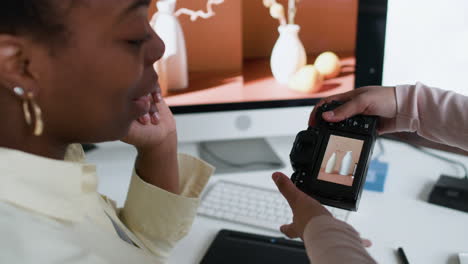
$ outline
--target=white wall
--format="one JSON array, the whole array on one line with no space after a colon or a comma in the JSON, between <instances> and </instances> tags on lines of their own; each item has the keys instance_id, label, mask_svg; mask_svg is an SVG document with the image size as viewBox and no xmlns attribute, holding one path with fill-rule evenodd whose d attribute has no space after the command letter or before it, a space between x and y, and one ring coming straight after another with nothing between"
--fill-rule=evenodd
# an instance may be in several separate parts
<instances>
[{"instance_id":1,"label":"white wall","mask_svg":"<svg viewBox=\"0 0 468 264\"><path fill-rule=\"evenodd\" d=\"M383 81L383 85L411 84L420 81L431 86L447 89L468 95L468 0L389 0L388 10L386 44Z\"/></svg>"}]
</instances>

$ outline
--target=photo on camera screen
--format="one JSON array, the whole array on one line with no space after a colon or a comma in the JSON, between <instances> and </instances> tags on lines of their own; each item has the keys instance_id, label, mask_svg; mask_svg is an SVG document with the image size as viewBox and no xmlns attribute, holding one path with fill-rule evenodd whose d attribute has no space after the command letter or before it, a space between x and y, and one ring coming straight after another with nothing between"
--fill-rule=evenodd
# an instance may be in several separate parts
<instances>
[{"instance_id":1,"label":"photo on camera screen","mask_svg":"<svg viewBox=\"0 0 468 264\"><path fill-rule=\"evenodd\" d=\"M333 135L331 135L323 158L318 177L319 180L325 181L348 186L352 186L354 179L354 175L357 167L364 143L364 141L356 139Z\"/></svg>"}]
</instances>

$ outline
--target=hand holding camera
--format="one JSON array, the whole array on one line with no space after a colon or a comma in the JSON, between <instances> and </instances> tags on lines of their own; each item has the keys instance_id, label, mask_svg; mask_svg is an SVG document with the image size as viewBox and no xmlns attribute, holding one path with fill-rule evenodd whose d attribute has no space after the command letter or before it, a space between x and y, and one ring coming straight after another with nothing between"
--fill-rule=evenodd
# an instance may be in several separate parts
<instances>
[{"instance_id":1,"label":"hand holding camera","mask_svg":"<svg viewBox=\"0 0 468 264\"><path fill-rule=\"evenodd\" d=\"M333 101L322 105L316 109L315 126L311 126L306 130L299 133L296 138L290 156L291 162L294 172L291 179L295 185L305 193L319 201L323 204L339 208L356 211L358 207L359 201L364 185L368 167L377 135L377 118L373 116L357 115L335 123L324 120L322 116L323 113L332 111L343 104L339 102Z\"/></svg>"},{"instance_id":2,"label":"hand holding camera","mask_svg":"<svg viewBox=\"0 0 468 264\"><path fill-rule=\"evenodd\" d=\"M303 238L304 231L311 218L322 216L332 216L330 212L317 201L309 197L304 193L296 188L286 175L278 172L272 175L272 177L280 192L285 197L293 212L293 222L289 224L284 225L280 227L281 232L290 238L295 238L299 237Z\"/></svg>"},{"instance_id":3,"label":"hand holding camera","mask_svg":"<svg viewBox=\"0 0 468 264\"><path fill-rule=\"evenodd\" d=\"M330 112L325 113L323 117L329 122L339 122L347 118L358 114L376 116L380 117L378 131L380 133L385 132L389 126L393 125L397 112L396 92L395 87L370 86L357 89L341 94L331 96L324 99L317 104L312 113L309 120L309 126L315 126L316 122L316 114L319 107L326 103L330 103L333 101L347 102L340 107Z\"/></svg>"}]
</instances>

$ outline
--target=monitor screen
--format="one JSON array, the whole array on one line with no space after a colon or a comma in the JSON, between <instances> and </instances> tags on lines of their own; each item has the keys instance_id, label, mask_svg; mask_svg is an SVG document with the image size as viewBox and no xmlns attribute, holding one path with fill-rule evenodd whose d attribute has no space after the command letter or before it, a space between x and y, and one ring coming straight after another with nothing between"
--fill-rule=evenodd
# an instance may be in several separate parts
<instances>
[{"instance_id":1,"label":"monitor screen","mask_svg":"<svg viewBox=\"0 0 468 264\"><path fill-rule=\"evenodd\" d=\"M207 20L199 19L192 21L190 17L182 14L178 18L183 30L187 55L188 81L187 87L165 87L164 92L166 100L175 113L191 113L312 105L320 98L354 89L356 78L356 40L358 28L359 0L329 0L297 1L295 22L299 30L297 37L305 51L305 64L310 66L303 69L302 75L289 78L289 83L282 82L275 78L272 60L275 46L280 46L281 39L286 39L286 51L280 61L286 63L295 54L294 32L279 32L279 21L271 17L269 9L265 7L263 0L245 0L241 1L226 1L212 7L216 14ZM339 60L339 72L334 76L328 77L321 81L315 76L316 70L312 68L318 56L325 52L331 52L337 55ZM206 1L180 1L179 7L204 8ZM288 1L277 0L278 3L283 5L287 14ZM294 78L298 84L296 88L290 82ZM285 65L276 65L280 68ZM316 85L306 84L312 82Z\"/></svg>"},{"instance_id":2,"label":"monitor screen","mask_svg":"<svg viewBox=\"0 0 468 264\"><path fill-rule=\"evenodd\" d=\"M468 2L463 0L449 0L445 1L431 0L328 0L298 1L295 23L300 26L299 37L307 54L307 64L314 64L317 56L322 52L331 51L339 56L342 66L340 73L337 77L326 80L315 90L298 92L276 81L272 74L270 62L272 51L279 37L278 20L272 18L268 9L263 6L263 0L221 1L219 5L211 6L215 14L212 18L193 21L186 15L178 16L185 40L189 83L185 89L164 91L167 101L175 114L257 109L263 109L313 105L321 97L367 85L387 85L410 84L420 81L432 86L468 94L462 72L468 62L468 56L465 50L468 43L468 24L465 13ZM176 9L185 8L205 11L207 0L178 0ZM287 7L287 0L275 0ZM156 12L155 4L150 15ZM157 2L171 2L171 0L161 0Z\"/></svg>"},{"instance_id":3,"label":"monitor screen","mask_svg":"<svg viewBox=\"0 0 468 264\"><path fill-rule=\"evenodd\" d=\"M263 3L274 2L282 4L287 15L288 0L266 1L262 0L210 1L219 3L209 7L213 12L204 19L186 15L187 10L202 11L195 14L206 14L207 0L153 0L153 3L178 3L173 9L177 17L177 24L173 18L155 28L166 44L165 60L172 61L187 56L181 67L167 65L162 69L157 67L164 96L176 117L179 141L184 142L193 142L285 136L292 136L307 127L307 121L313 107L321 98L335 94L350 91L359 86L381 83L385 32L386 0L331 0L297 1L297 10L294 22L297 26L297 35L289 36L286 41L301 42L305 54L302 63L306 66L286 82L277 76L278 70L285 65L298 50L295 44L286 45L286 52L272 64L273 51L280 41L280 22L271 16L271 12ZM321 83L315 72L322 63L316 63L318 56L326 51L336 55L339 66L335 75L328 76ZM187 72L187 86L170 88L167 84L170 80L183 83L184 77L183 67ZM156 5L152 5L149 17L155 19ZM185 48L174 40L183 38ZM181 33L176 27L180 22ZM328 61L336 57L328 55ZM174 73L170 77L163 73Z\"/></svg>"}]
</instances>

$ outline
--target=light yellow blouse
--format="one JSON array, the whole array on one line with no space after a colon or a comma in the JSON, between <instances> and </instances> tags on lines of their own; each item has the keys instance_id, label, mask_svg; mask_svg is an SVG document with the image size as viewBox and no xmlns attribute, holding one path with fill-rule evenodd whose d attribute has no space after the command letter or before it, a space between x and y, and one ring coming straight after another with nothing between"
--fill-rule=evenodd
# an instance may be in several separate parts
<instances>
[{"instance_id":1,"label":"light yellow blouse","mask_svg":"<svg viewBox=\"0 0 468 264\"><path fill-rule=\"evenodd\" d=\"M117 210L114 202L97 192L96 166L85 163L83 150L80 145L71 145L67 153L65 161L58 161L36 156L10 149L0 148L0 263L164 263L175 243L187 234L194 219L199 202L199 196L213 172L213 167L191 156L179 154L179 163L181 195L176 195L146 183L134 171L124 207ZM138 247L130 244L119 238L110 217Z\"/></svg>"}]
</instances>

